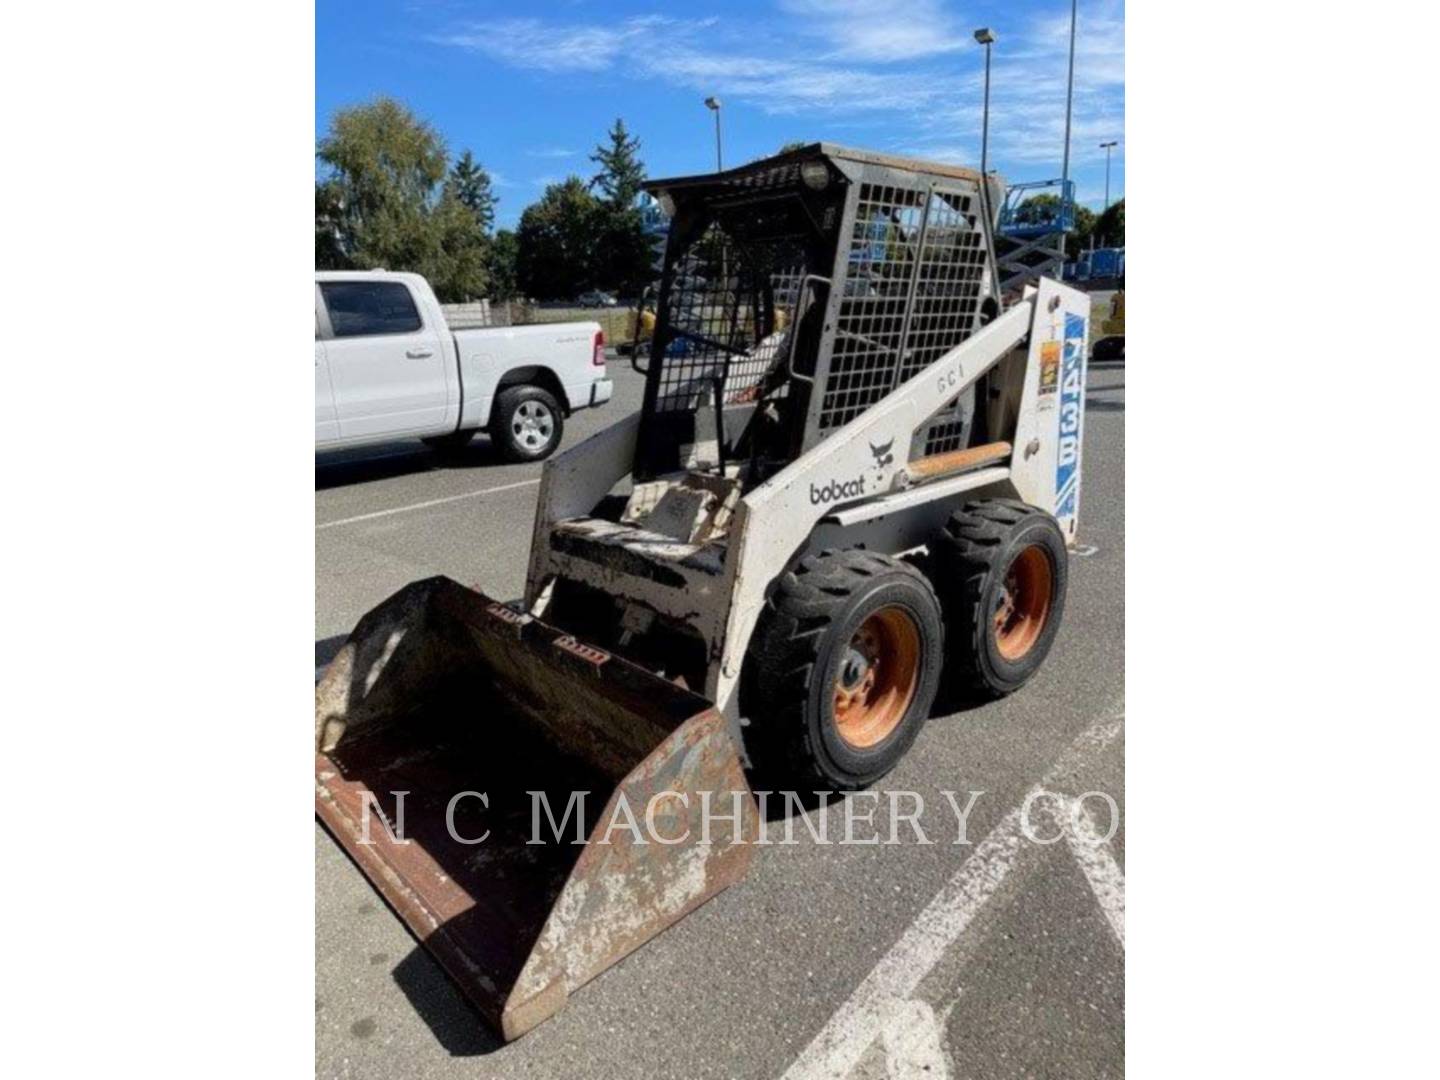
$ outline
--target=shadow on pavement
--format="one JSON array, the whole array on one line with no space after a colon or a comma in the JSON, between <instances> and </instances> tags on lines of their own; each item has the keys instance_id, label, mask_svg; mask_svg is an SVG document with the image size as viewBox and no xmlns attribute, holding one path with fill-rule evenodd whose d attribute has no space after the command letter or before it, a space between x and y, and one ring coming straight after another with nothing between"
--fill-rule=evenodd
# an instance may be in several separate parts
<instances>
[{"instance_id":1,"label":"shadow on pavement","mask_svg":"<svg viewBox=\"0 0 1440 1080\"><path fill-rule=\"evenodd\" d=\"M440 470L483 468L504 464L487 437L479 433L464 449L436 451L417 441L386 444L360 451L338 451L315 454L315 491L354 484Z\"/></svg>"},{"instance_id":2,"label":"shadow on pavement","mask_svg":"<svg viewBox=\"0 0 1440 1080\"><path fill-rule=\"evenodd\" d=\"M418 944L393 970L392 977L417 1013L430 1029L446 1052L455 1057L468 1057L489 1054L504 1047L504 1041L492 1032L478 1012L471 1007L437 962Z\"/></svg>"},{"instance_id":3,"label":"shadow on pavement","mask_svg":"<svg viewBox=\"0 0 1440 1080\"><path fill-rule=\"evenodd\" d=\"M1093 388L1087 392L1086 401L1086 411L1093 410L1099 412L1125 412L1125 402L1123 397L1118 400L1097 395L1115 391L1123 393L1124 387L1123 383L1119 385L1100 388Z\"/></svg>"},{"instance_id":4,"label":"shadow on pavement","mask_svg":"<svg viewBox=\"0 0 1440 1080\"><path fill-rule=\"evenodd\" d=\"M318 669L328 664L344 644L348 635L336 635L315 642L315 667Z\"/></svg>"}]
</instances>

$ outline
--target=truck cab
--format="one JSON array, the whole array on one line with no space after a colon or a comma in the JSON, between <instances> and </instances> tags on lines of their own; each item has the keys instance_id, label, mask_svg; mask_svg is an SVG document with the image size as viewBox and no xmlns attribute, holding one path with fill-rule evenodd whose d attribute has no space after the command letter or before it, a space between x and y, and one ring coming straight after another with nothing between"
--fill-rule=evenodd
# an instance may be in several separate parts
<instances>
[{"instance_id":1,"label":"truck cab","mask_svg":"<svg viewBox=\"0 0 1440 1080\"><path fill-rule=\"evenodd\" d=\"M418 437L439 450L461 447L478 432L487 430L503 458L514 461L541 460L559 447L565 419L576 409L607 403L614 387L607 375L603 333L598 323L584 322L452 330L428 282L419 274L377 271L330 271L315 274L315 398L317 450L341 449Z\"/></svg>"}]
</instances>

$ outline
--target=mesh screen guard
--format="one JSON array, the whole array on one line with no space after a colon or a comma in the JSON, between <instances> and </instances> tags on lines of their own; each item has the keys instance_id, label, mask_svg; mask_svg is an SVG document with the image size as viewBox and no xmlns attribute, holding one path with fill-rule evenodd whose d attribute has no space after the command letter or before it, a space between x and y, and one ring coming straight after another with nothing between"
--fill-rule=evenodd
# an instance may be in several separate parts
<instances>
[{"instance_id":1,"label":"mesh screen guard","mask_svg":"<svg viewBox=\"0 0 1440 1080\"><path fill-rule=\"evenodd\" d=\"M723 455L782 464L816 445L970 336L995 309L989 250L977 176L949 167L906 162L818 145L726 173L672 182L677 209L667 245L637 458L637 477L648 478L681 467L682 447L723 426ZM915 451L935 453L968 444L972 403L968 398L942 410L918 436ZM752 429L743 441L730 414L763 399L773 428L762 441ZM807 184L809 161L825 163L828 183ZM807 274L819 280L805 297L800 293ZM793 347L795 380L787 377L786 361Z\"/></svg>"}]
</instances>

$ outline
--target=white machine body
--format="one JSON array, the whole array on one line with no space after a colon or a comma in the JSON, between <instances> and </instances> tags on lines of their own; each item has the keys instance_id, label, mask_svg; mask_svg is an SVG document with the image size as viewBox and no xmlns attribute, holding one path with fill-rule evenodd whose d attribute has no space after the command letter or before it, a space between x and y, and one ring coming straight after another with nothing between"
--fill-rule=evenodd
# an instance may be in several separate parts
<instances>
[{"instance_id":1,"label":"white machine body","mask_svg":"<svg viewBox=\"0 0 1440 1080\"><path fill-rule=\"evenodd\" d=\"M862 546L896 555L921 549L957 507L976 497L1014 497L1054 514L1069 544L1077 542L1083 472L1085 355L1090 304L1088 294L1044 278L1002 315L734 504L721 536L698 541L667 531L591 518L591 509L630 475L640 417L635 415L546 462L541 484L524 602L533 614L543 614L556 578L581 582L622 600L638 628L656 617L685 627L705 643L708 660L702 692L735 722L740 716L737 691L746 650L772 585L785 570L814 549ZM911 463L899 452L934 415L993 367L987 408L992 432L1011 433L1009 453L995 463L916 483Z\"/></svg>"}]
</instances>

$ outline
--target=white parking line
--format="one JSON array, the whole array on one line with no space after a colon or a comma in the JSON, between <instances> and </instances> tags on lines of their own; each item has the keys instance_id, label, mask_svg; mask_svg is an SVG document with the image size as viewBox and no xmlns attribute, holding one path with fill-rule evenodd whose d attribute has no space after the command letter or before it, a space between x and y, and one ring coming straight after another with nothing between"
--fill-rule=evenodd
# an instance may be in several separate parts
<instances>
[{"instance_id":1,"label":"white parking line","mask_svg":"<svg viewBox=\"0 0 1440 1080\"><path fill-rule=\"evenodd\" d=\"M892 1014L898 1002L908 999L1005 879L1025 843L1021 828L1021 807L1013 808L964 863L784 1074L784 1080L810 1080L848 1076L884 1028L884 1019Z\"/></svg>"},{"instance_id":2,"label":"white parking line","mask_svg":"<svg viewBox=\"0 0 1440 1080\"><path fill-rule=\"evenodd\" d=\"M1022 827L1024 801L1012 809L978 846L787 1070L783 1080L813 1080L848 1076L877 1038L883 1035L887 1018L894 1016L1001 885L1027 843ZM1107 718L1083 732L1063 753L1032 792L1044 792L1046 783L1071 771L1076 760L1108 744L1123 728L1123 718ZM1119 881L1123 906L1123 878Z\"/></svg>"},{"instance_id":3,"label":"white parking line","mask_svg":"<svg viewBox=\"0 0 1440 1080\"><path fill-rule=\"evenodd\" d=\"M914 999L895 1003L883 1027L887 1080L948 1080L951 1071L941 1040L942 1027L931 1006L925 1001Z\"/></svg>"},{"instance_id":4,"label":"white parking line","mask_svg":"<svg viewBox=\"0 0 1440 1080\"><path fill-rule=\"evenodd\" d=\"M1115 859L1109 843L1105 840L1088 808L1074 800L1068 801L1079 810L1072 810L1066 823L1066 838L1073 855L1085 876L1122 949L1125 944L1125 888L1124 875Z\"/></svg>"},{"instance_id":5,"label":"white parking line","mask_svg":"<svg viewBox=\"0 0 1440 1080\"><path fill-rule=\"evenodd\" d=\"M422 509L453 502L516 489L541 483L539 477L462 494L439 498L409 505L358 515L316 525L316 531Z\"/></svg>"}]
</instances>

